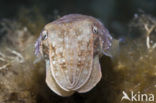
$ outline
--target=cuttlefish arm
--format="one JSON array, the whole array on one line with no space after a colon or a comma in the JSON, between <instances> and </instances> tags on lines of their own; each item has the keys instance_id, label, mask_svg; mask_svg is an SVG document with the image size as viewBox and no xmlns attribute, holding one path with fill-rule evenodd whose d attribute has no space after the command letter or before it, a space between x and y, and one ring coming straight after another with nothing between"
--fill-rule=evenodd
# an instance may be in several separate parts
<instances>
[{"instance_id":1,"label":"cuttlefish arm","mask_svg":"<svg viewBox=\"0 0 156 103\"><path fill-rule=\"evenodd\" d=\"M69 96L73 94L75 92L71 91L66 91L61 88L60 89L60 85L59 87L58 85L51 74L50 67L50 65L49 60L46 60L46 82L49 88L57 94L61 96Z\"/></svg>"}]
</instances>

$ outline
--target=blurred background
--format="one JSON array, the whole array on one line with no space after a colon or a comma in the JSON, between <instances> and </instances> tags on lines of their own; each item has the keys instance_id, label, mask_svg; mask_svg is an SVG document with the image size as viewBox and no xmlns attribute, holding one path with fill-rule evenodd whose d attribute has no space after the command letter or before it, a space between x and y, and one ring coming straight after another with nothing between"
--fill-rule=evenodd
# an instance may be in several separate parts
<instances>
[{"instance_id":1,"label":"blurred background","mask_svg":"<svg viewBox=\"0 0 156 103\"><path fill-rule=\"evenodd\" d=\"M57 16L62 16L66 14L75 13L79 13L94 16L100 19L105 25L109 30L115 34L115 36L122 35L126 35L127 27L127 23L133 18L136 13L140 12L144 12L151 15L155 16L156 14L156 0L0 0L0 20L5 18L9 18L14 19L16 18L20 11L22 11L22 8L31 9L37 8L40 13L47 19L45 20L51 21L55 19L54 15Z\"/></svg>"}]
</instances>

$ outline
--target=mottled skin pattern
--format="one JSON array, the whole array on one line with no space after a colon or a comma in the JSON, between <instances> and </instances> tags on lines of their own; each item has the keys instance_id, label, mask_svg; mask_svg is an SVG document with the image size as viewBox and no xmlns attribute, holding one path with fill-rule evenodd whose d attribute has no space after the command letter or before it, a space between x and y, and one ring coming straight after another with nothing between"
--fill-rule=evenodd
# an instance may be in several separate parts
<instances>
[{"instance_id":1,"label":"mottled skin pattern","mask_svg":"<svg viewBox=\"0 0 156 103\"><path fill-rule=\"evenodd\" d=\"M102 74L101 75L101 70L99 62L99 56L102 52L103 53L107 55L107 51L110 47L112 38L107 30L100 21L90 16L88 16L77 14L72 14L64 16L63 17L50 23L45 26L40 36L35 45L36 50L35 52L38 56L39 52L42 56L44 56L46 63L46 82L47 84L50 88L52 90L57 94L61 96L68 96L72 94L77 91L81 93L86 92L90 90L100 81Z\"/></svg>"}]
</instances>

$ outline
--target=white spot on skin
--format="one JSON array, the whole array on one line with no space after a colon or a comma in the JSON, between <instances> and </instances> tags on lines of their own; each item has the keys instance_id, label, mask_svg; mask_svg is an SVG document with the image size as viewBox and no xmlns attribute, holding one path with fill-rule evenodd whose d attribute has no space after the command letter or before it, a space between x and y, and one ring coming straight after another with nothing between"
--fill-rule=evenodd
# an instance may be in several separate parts
<instances>
[{"instance_id":1,"label":"white spot on skin","mask_svg":"<svg viewBox=\"0 0 156 103\"><path fill-rule=\"evenodd\" d=\"M62 62L65 62L65 59L63 57Z\"/></svg>"},{"instance_id":2,"label":"white spot on skin","mask_svg":"<svg viewBox=\"0 0 156 103\"><path fill-rule=\"evenodd\" d=\"M52 61L53 64L56 64L56 61Z\"/></svg>"},{"instance_id":3,"label":"white spot on skin","mask_svg":"<svg viewBox=\"0 0 156 103\"><path fill-rule=\"evenodd\" d=\"M65 63L65 59L63 58L61 58L57 61L60 63Z\"/></svg>"},{"instance_id":4,"label":"white spot on skin","mask_svg":"<svg viewBox=\"0 0 156 103\"><path fill-rule=\"evenodd\" d=\"M68 70L64 70L65 73L68 73Z\"/></svg>"},{"instance_id":5,"label":"white spot on skin","mask_svg":"<svg viewBox=\"0 0 156 103\"><path fill-rule=\"evenodd\" d=\"M54 40L52 43L53 48L54 47L56 46L56 42Z\"/></svg>"},{"instance_id":6,"label":"white spot on skin","mask_svg":"<svg viewBox=\"0 0 156 103\"><path fill-rule=\"evenodd\" d=\"M80 36L82 35L78 36L78 40L81 41L82 40L82 36Z\"/></svg>"},{"instance_id":7,"label":"white spot on skin","mask_svg":"<svg viewBox=\"0 0 156 103\"><path fill-rule=\"evenodd\" d=\"M56 54L62 53L63 51L63 47L58 48L56 50Z\"/></svg>"},{"instance_id":8,"label":"white spot on skin","mask_svg":"<svg viewBox=\"0 0 156 103\"><path fill-rule=\"evenodd\" d=\"M81 58L79 56L78 61L81 61Z\"/></svg>"},{"instance_id":9,"label":"white spot on skin","mask_svg":"<svg viewBox=\"0 0 156 103\"><path fill-rule=\"evenodd\" d=\"M53 41L56 37L57 39L57 36L55 32L53 32L50 34L50 37Z\"/></svg>"}]
</instances>

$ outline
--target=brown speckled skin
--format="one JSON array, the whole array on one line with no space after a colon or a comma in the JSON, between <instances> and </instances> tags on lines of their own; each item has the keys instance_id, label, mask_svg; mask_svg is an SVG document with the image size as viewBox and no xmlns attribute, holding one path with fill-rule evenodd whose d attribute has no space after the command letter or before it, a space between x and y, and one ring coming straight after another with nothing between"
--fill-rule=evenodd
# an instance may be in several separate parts
<instances>
[{"instance_id":1,"label":"brown speckled skin","mask_svg":"<svg viewBox=\"0 0 156 103\"><path fill-rule=\"evenodd\" d=\"M77 91L77 92L84 93L82 92L87 92L93 88L100 80L102 75L101 72L101 68L99 62L99 54L103 53L106 54L106 52L110 47L112 38L108 31L103 25L100 21L90 16L83 15L77 14L71 14L69 15L63 16L63 17L50 23L45 26L39 38L36 43L36 54L40 53L45 57L46 65L46 82L50 89L60 96L68 96L72 94Z\"/></svg>"}]
</instances>

